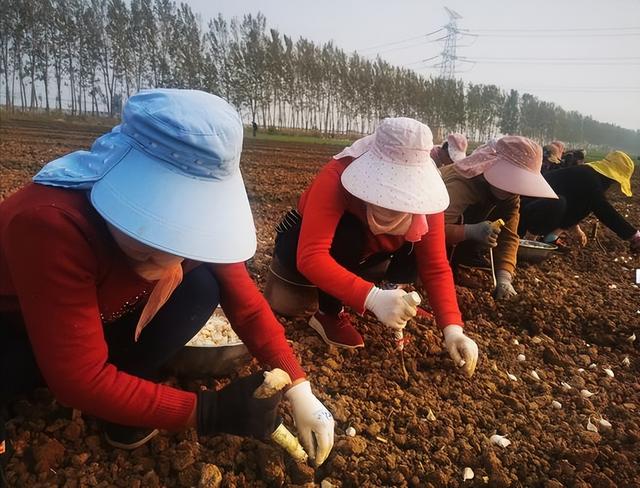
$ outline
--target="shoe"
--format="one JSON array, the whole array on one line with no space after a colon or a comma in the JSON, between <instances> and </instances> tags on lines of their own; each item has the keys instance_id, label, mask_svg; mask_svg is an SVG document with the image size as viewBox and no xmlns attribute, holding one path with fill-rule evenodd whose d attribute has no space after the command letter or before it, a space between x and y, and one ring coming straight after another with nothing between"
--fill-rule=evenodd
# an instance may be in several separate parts
<instances>
[{"instance_id":1,"label":"shoe","mask_svg":"<svg viewBox=\"0 0 640 488\"><path fill-rule=\"evenodd\" d=\"M434 320L434 314L430 312L419 306L417 308L416 318L417 318L429 321Z\"/></svg>"},{"instance_id":2,"label":"shoe","mask_svg":"<svg viewBox=\"0 0 640 488\"><path fill-rule=\"evenodd\" d=\"M362 337L356 329L352 325L348 314L342 312L337 315L324 314L318 311L310 318L309 325L316 330L327 344L350 349L359 348L364 346L364 342Z\"/></svg>"},{"instance_id":3,"label":"shoe","mask_svg":"<svg viewBox=\"0 0 640 488\"><path fill-rule=\"evenodd\" d=\"M149 441L160 432L156 429L149 429L126 426L107 422L104 429L106 442L113 447L125 450L133 450L143 445Z\"/></svg>"}]
</instances>

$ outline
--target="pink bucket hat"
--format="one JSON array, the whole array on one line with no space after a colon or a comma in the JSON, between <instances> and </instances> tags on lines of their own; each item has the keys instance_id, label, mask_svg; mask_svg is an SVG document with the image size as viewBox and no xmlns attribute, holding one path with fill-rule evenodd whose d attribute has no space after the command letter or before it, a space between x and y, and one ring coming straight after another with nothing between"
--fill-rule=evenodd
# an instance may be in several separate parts
<instances>
[{"instance_id":1,"label":"pink bucket hat","mask_svg":"<svg viewBox=\"0 0 640 488\"><path fill-rule=\"evenodd\" d=\"M448 147L448 152L451 159L454 162L458 161L466 157L466 151L468 146L468 142L466 137L462 134L458 133L452 133L447 137Z\"/></svg>"},{"instance_id":2,"label":"pink bucket hat","mask_svg":"<svg viewBox=\"0 0 640 488\"><path fill-rule=\"evenodd\" d=\"M511 193L525 196L551 198L557 199L558 197L540 173L542 162L542 149L540 145L529 139L521 136L506 136L494 142L493 141L477 149L473 154L466 158L454 163L455 170L466 178L472 178L482 174L489 183L497 188Z\"/></svg>"},{"instance_id":3,"label":"pink bucket hat","mask_svg":"<svg viewBox=\"0 0 640 488\"><path fill-rule=\"evenodd\" d=\"M407 213L427 215L444 211L449 206L449 196L438 170L429 153L433 146L431 130L428 126L410 118L385 118L373 134L357 141L351 146L334 156L335 159L350 156L355 158L341 175L341 182L347 191L363 201L388 209Z\"/></svg>"}]
</instances>

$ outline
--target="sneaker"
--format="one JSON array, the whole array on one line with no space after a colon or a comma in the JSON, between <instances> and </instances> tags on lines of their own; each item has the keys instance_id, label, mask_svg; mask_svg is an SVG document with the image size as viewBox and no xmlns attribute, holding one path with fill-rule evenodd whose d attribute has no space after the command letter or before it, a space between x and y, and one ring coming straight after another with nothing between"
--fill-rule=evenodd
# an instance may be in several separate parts
<instances>
[{"instance_id":1,"label":"sneaker","mask_svg":"<svg viewBox=\"0 0 640 488\"><path fill-rule=\"evenodd\" d=\"M156 429L149 429L126 426L112 423L106 423L104 429L106 442L113 447L125 450L133 450L143 445L149 441L160 432Z\"/></svg>"},{"instance_id":2,"label":"sneaker","mask_svg":"<svg viewBox=\"0 0 640 488\"><path fill-rule=\"evenodd\" d=\"M431 321L434 320L434 314L430 312L419 306L417 308L416 318L422 319L427 321Z\"/></svg>"},{"instance_id":3,"label":"sneaker","mask_svg":"<svg viewBox=\"0 0 640 488\"><path fill-rule=\"evenodd\" d=\"M350 349L363 347L364 343L363 338L353 326L348 315L343 312L336 315L323 314L318 311L310 318L309 325L316 330L327 344Z\"/></svg>"}]
</instances>

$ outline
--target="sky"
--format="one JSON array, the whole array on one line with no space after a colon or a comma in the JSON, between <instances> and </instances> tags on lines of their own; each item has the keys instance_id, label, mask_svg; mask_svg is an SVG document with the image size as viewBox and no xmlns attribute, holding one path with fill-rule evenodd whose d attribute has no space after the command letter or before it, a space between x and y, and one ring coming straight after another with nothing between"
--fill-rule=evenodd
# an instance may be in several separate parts
<instances>
[{"instance_id":1,"label":"sky","mask_svg":"<svg viewBox=\"0 0 640 488\"><path fill-rule=\"evenodd\" d=\"M373 59L378 55L395 65L405 66L425 75L439 75L439 67L433 67L439 60L421 61L441 54L444 41L436 41L444 32L429 35L449 22L445 5L461 15L456 27L469 32L457 41L457 56L466 59L456 61L457 77L467 82L495 84L503 88L532 93L542 100L553 102L568 110L576 110L597 120L640 131L640 0L450 0L444 1L412 0L183 0L202 16L204 28L208 20L220 13L228 19L248 13L263 12L269 26L295 38L302 37L321 43L331 41L348 52L355 50Z\"/></svg>"}]
</instances>

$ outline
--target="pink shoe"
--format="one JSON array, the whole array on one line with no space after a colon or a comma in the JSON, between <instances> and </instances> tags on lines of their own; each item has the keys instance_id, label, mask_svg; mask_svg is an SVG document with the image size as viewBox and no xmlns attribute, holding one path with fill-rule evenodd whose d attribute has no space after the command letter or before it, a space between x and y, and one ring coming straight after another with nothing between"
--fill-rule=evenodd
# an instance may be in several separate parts
<instances>
[{"instance_id":1,"label":"pink shoe","mask_svg":"<svg viewBox=\"0 0 640 488\"><path fill-rule=\"evenodd\" d=\"M316 330L327 344L350 349L363 347L364 343L363 338L351 323L349 315L343 312L337 315L333 315L323 314L318 311L310 318L309 325Z\"/></svg>"}]
</instances>

